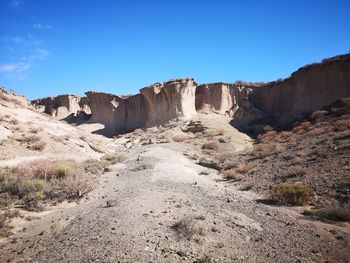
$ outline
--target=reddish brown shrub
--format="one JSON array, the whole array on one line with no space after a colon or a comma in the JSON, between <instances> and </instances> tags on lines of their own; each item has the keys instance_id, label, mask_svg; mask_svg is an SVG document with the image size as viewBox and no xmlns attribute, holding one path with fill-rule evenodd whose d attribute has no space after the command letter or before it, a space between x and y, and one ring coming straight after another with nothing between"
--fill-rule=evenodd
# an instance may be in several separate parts
<instances>
[{"instance_id":1,"label":"reddish brown shrub","mask_svg":"<svg viewBox=\"0 0 350 263\"><path fill-rule=\"evenodd\" d=\"M288 167L284 174L285 176L292 177L297 176L301 176L305 175L307 171L306 170L305 168L299 165L296 165Z\"/></svg>"},{"instance_id":2,"label":"reddish brown shrub","mask_svg":"<svg viewBox=\"0 0 350 263\"><path fill-rule=\"evenodd\" d=\"M318 119L322 117L323 117L328 114L328 111L324 110L320 110L313 112L310 117L313 119Z\"/></svg>"}]
</instances>

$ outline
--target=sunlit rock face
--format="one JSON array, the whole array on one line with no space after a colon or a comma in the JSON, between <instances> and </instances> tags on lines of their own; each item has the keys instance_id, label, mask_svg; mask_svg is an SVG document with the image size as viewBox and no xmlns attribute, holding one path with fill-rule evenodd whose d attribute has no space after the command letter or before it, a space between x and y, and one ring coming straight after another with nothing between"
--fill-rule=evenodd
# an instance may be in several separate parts
<instances>
[{"instance_id":1,"label":"sunlit rock face","mask_svg":"<svg viewBox=\"0 0 350 263\"><path fill-rule=\"evenodd\" d=\"M195 92L197 85L191 77L186 79L179 79L170 81L163 83L157 83L140 90L141 93L145 102L148 114L146 125L151 126L165 123L171 119L177 118L188 119L196 115L195 102Z\"/></svg>"},{"instance_id":2,"label":"sunlit rock face","mask_svg":"<svg viewBox=\"0 0 350 263\"><path fill-rule=\"evenodd\" d=\"M88 92L86 94L89 100L89 104L91 109L91 122L98 122L104 124L106 128L114 132L124 132L139 128L148 127L165 123L172 119L178 118L183 119L188 119L196 115L195 104L195 95L196 83L191 79L180 79L162 83L158 83L142 89L140 94L122 98L116 95L104 93Z\"/></svg>"},{"instance_id":3,"label":"sunlit rock face","mask_svg":"<svg viewBox=\"0 0 350 263\"><path fill-rule=\"evenodd\" d=\"M247 86L242 88L247 96L241 103L233 116L233 122L242 127L248 128L262 120L268 119L276 124L286 124L332 103L342 98L350 96L350 55L343 55L324 60L320 63L305 66L293 73L289 78L283 80L268 83L258 86L251 87Z\"/></svg>"},{"instance_id":4,"label":"sunlit rock face","mask_svg":"<svg viewBox=\"0 0 350 263\"><path fill-rule=\"evenodd\" d=\"M79 96L64 94L66 95L61 95L54 97L48 97L31 101L32 105L34 105L40 111L42 111L58 119L64 119L72 114L76 115L80 112L84 112L89 115L91 112L89 105L88 99L85 97L79 97Z\"/></svg>"},{"instance_id":5,"label":"sunlit rock face","mask_svg":"<svg viewBox=\"0 0 350 263\"><path fill-rule=\"evenodd\" d=\"M177 79L162 83L157 83L141 89L139 94L123 97L112 94L97 92L86 92L87 97L80 97L72 95L63 95L35 100L31 102L37 108L59 119L65 119L71 115L78 115L82 112L87 115L91 114L90 120L84 117L83 121L95 122L105 124L105 130L112 134L130 131L135 129L164 124L173 119L190 119L197 115L197 111L204 111L217 114L224 114L232 117L232 125L242 129L255 130L262 128L265 124L278 125L283 125L332 103L344 97L350 96L350 54L324 59L323 62L305 66L295 72L287 79L265 83L254 83L239 81L232 84L222 82L198 85L192 78Z\"/></svg>"}]
</instances>

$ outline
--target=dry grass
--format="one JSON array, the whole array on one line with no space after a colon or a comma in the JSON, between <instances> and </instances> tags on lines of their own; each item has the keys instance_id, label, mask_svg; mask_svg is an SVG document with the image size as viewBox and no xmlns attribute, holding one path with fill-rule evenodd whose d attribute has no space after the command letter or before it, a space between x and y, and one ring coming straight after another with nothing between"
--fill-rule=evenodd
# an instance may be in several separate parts
<instances>
[{"instance_id":1,"label":"dry grass","mask_svg":"<svg viewBox=\"0 0 350 263\"><path fill-rule=\"evenodd\" d=\"M308 132L307 134L313 136L318 136L323 135L327 133L328 133L329 130L325 127L317 127L313 129Z\"/></svg>"},{"instance_id":2,"label":"dry grass","mask_svg":"<svg viewBox=\"0 0 350 263\"><path fill-rule=\"evenodd\" d=\"M230 168L232 169L229 169L223 172L223 175L226 180L230 180L237 181L241 180L240 176L236 171L234 168Z\"/></svg>"},{"instance_id":3,"label":"dry grass","mask_svg":"<svg viewBox=\"0 0 350 263\"><path fill-rule=\"evenodd\" d=\"M219 145L218 142L214 141L211 141L202 145L201 149L208 150L217 150L219 149Z\"/></svg>"},{"instance_id":4,"label":"dry grass","mask_svg":"<svg viewBox=\"0 0 350 263\"><path fill-rule=\"evenodd\" d=\"M10 100L11 99L4 94L5 93L0 92L0 102L1 100L4 101L9 102Z\"/></svg>"},{"instance_id":5,"label":"dry grass","mask_svg":"<svg viewBox=\"0 0 350 263\"><path fill-rule=\"evenodd\" d=\"M263 142L267 142L275 140L276 136L277 138L278 133L276 131L270 130L272 131L269 131L260 136L260 140Z\"/></svg>"},{"instance_id":6,"label":"dry grass","mask_svg":"<svg viewBox=\"0 0 350 263\"><path fill-rule=\"evenodd\" d=\"M38 127L34 127L30 129L29 132L32 133L36 134L42 131L43 129Z\"/></svg>"},{"instance_id":7,"label":"dry grass","mask_svg":"<svg viewBox=\"0 0 350 263\"><path fill-rule=\"evenodd\" d=\"M350 119L340 119L342 120L337 120L335 124L336 128L338 128L340 130L346 130L350 129Z\"/></svg>"},{"instance_id":8,"label":"dry grass","mask_svg":"<svg viewBox=\"0 0 350 263\"><path fill-rule=\"evenodd\" d=\"M43 151L45 148L47 144L45 143L47 142L39 141L37 142L35 142L29 145L28 148L32 150L39 151Z\"/></svg>"},{"instance_id":9,"label":"dry grass","mask_svg":"<svg viewBox=\"0 0 350 263\"><path fill-rule=\"evenodd\" d=\"M319 149L314 149L316 150L311 151L310 155L312 155L316 157L317 158L323 159L328 157L328 153L325 149L321 148L317 148Z\"/></svg>"},{"instance_id":10,"label":"dry grass","mask_svg":"<svg viewBox=\"0 0 350 263\"><path fill-rule=\"evenodd\" d=\"M233 153L229 152L224 152L226 153L222 153L217 156L217 159L219 163L224 163L228 160L233 156Z\"/></svg>"},{"instance_id":11,"label":"dry grass","mask_svg":"<svg viewBox=\"0 0 350 263\"><path fill-rule=\"evenodd\" d=\"M193 217L188 216L183 218L174 224L173 224L171 228L179 234L181 236L190 239L200 236L204 236L205 234L204 228L196 226L196 222Z\"/></svg>"},{"instance_id":12,"label":"dry grass","mask_svg":"<svg viewBox=\"0 0 350 263\"><path fill-rule=\"evenodd\" d=\"M248 172L249 172L250 168L251 167L245 164L239 164L237 168L234 170L239 174L244 174Z\"/></svg>"},{"instance_id":13,"label":"dry grass","mask_svg":"<svg viewBox=\"0 0 350 263\"><path fill-rule=\"evenodd\" d=\"M283 183L276 185L273 187L271 197L275 200L282 204L295 206L296 205L304 205L308 204L311 200L314 194L312 190L308 187L302 184L296 183Z\"/></svg>"}]
</instances>

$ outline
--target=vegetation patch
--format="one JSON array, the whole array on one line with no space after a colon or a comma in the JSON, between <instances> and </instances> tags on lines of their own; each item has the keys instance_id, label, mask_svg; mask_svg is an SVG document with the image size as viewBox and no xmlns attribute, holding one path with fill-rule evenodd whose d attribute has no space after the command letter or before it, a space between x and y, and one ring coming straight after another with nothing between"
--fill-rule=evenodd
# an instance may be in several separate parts
<instances>
[{"instance_id":1,"label":"vegetation patch","mask_svg":"<svg viewBox=\"0 0 350 263\"><path fill-rule=\"evenodd\" d=\"M296 183L282 183L277 185L273 186L272 190L272 194L271 197L275 200L281 204L295 206L300 205L304 205L308 204L311 200L314 194L312 190L308 187L302 184Z\"/></svg>"},{"instance_id":2,"label":"vegetation patch","mask_svg":"<svg viewBox=\"0 0 350 263\"><path fill-rule=\"evenodd\" d=\"M308 215L323 221L328 220L340 222L350 222L350 206L349 204L345 206L335 205L337 206L331 206L321 209L313 210L309 210L304 212L304 215Z\"/></svg>"},{"instance_id":3,"label":"vegetation patch","mask_svg":"<svg viewBox=\"0 0 350 263\"><path fill-rule=\"evenodd\" d=\"M170 227L177 233L177 234L188 239L197 238L200 236L204 236L205 234L204 228L200 227L199 227L195 224L197 223L193 217L187 216L178 221Z\"/></svg>"}]
</instances>

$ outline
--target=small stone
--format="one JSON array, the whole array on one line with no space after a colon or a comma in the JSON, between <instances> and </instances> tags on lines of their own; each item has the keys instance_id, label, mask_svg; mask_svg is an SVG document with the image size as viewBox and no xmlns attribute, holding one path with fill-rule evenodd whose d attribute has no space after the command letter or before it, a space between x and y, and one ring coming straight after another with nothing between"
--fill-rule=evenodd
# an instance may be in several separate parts
<instances>
[{"instance_id":1,"label":"small stone","mask_svg":"<svg viewBox=\"0 0 350 263\"><path fill-rule=\"evenodd\" d=\"M176 253L181 257L185 257L187 254L183 251L177 251Z\"/></svg>"},{"instance_id":2,"label":"small stone","mask_svg":"<svg viewBox=\"0 0 350 263\"><path fill-rule=\"evenodd\" d=\"M108 200L106 203L107 207L113 207L117 205L117 201L115 200Z\"/></svg>"}]
</instances>

